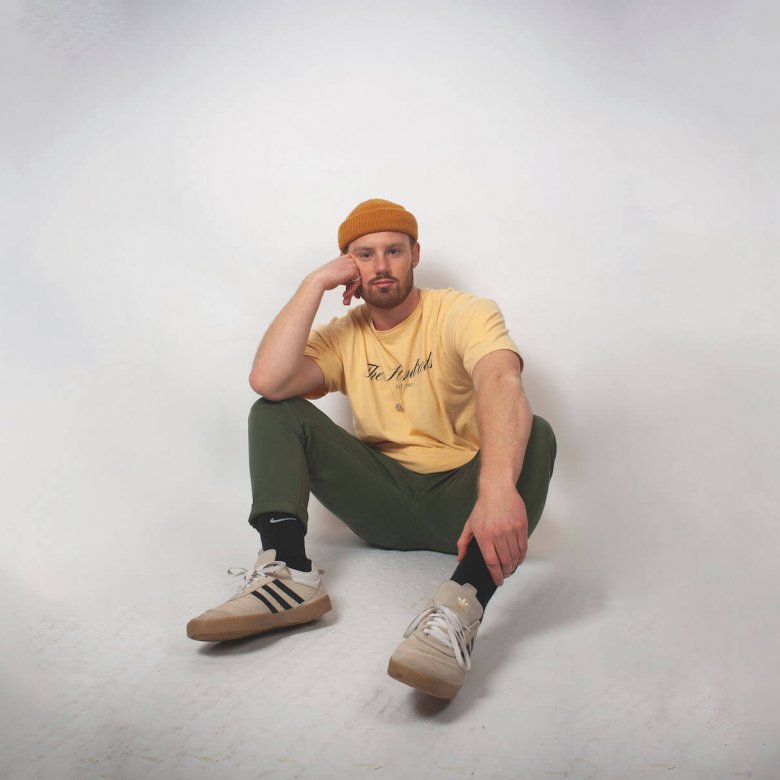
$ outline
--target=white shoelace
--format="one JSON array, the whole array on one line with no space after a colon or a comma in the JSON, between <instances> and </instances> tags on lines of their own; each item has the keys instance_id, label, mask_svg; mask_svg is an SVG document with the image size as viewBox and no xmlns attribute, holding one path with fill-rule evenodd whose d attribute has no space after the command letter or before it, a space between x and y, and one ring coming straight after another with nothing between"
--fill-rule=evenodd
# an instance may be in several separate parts
<instances>
[{"instance_id":1,"label":"white shoelace","mask_svg":"<svg viewBox=\"0 0 780 780\"><path fill-rule=\"evenodd\" d=\"M255 585L256 581L263 577L270 576L286 566L286 563L282 561L272 561L252 570L241 567L232 567L227 570L227 573L232 576L243 576L244 580L237 592L239 593Z\"/></svg>"},{"instance_id":2,"label":"white shoelace","mask_svg":"<svg viewBox=\"0 0 780 780\"><path fill-rule=\"evenodd\" d=\"M409 637L421 623L426 622L423 632L427 635L441 642L446 646L453 649L457 663L465 671L470 670L470 648L466 636L465 628L455 612L446 606L432 604L415 618L405 631L404 636Z\"/></svg>"}]
</instances>

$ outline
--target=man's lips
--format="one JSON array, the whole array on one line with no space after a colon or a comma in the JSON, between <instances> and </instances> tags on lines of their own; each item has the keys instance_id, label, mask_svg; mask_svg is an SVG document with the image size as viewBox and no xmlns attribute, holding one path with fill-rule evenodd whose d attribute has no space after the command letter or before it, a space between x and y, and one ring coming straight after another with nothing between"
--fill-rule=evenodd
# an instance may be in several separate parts
<instances>
[{"instance_id":1,"label":"man's lips","mask_svg":"<svg viewBox=\"0 0 780 780\"><path fill-rule=\"evenodd\" d=\"M381 287L385 286L389 286L395 283L395 279L381 278L370 283L373 286L377 286Z\"/></svg>"}]
</instances>

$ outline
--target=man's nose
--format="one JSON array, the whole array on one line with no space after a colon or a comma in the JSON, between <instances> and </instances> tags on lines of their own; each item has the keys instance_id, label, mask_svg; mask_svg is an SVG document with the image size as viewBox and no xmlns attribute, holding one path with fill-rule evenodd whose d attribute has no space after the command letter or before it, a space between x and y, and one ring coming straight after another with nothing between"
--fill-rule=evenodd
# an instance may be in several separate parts
<instances>
[{"instance_id":1,"label":"man's nose","mask_svg":"<svg viewBox=\"0 0 780 780\"><path fill-rule=\"evenodd\" d=\"M378 253L376 257L374 267L375 273L389 273L390 265L387 257L383 253Z\"/></svg>"}]
</instances>

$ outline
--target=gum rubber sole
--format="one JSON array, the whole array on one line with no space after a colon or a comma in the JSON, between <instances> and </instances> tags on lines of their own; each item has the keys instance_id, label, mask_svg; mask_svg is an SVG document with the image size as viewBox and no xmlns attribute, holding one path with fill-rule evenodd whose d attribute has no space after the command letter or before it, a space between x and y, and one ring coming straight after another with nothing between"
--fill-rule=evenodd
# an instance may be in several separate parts
<instances>
[{"instance_id":1,"label":"gum rubber sole","mask_svg":"<svg viewBox=\"0 0 780 780\"><path fill-rule=\"evenodd\" d=\"M291 627L317 619L333 608L327 594L284 612L228 617L219 620L195 618L187 624L187 636L191 639L198 641L213 642L240 639L281 628Z\"/></svg>"},{"instance_id":2,"label":"gum rubber sole","mask_svg":"<svg viewBox=\"0 0 780 780\"><path fill-rule=\"evenodd\" d=\"M430 677L424 673L391 658L388 667L389 676L409 686L440 699L450 700L454 698L462 686L454 683L450 683Z\"/></svg>"}]
</instances>

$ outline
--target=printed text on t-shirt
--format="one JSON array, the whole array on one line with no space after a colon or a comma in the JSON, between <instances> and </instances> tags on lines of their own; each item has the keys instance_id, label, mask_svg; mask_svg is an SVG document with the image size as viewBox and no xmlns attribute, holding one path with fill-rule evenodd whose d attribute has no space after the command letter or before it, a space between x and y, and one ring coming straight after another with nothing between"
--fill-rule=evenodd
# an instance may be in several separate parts
<instances>
[{"instance_id":1,"label":"printed text on t-shirt","mask_svg":"<svg viewBox=\"0 0 780 780\"><path fill-rule=\"evenodd\" d=\"M368 363L365 378L375 381L405 381L433 367L432 354L431 351L425 360L418 358L411 369L405 369L400 365L390 369L384 368L381 364L375 363Z\"/></svg>"}]
</instances>

